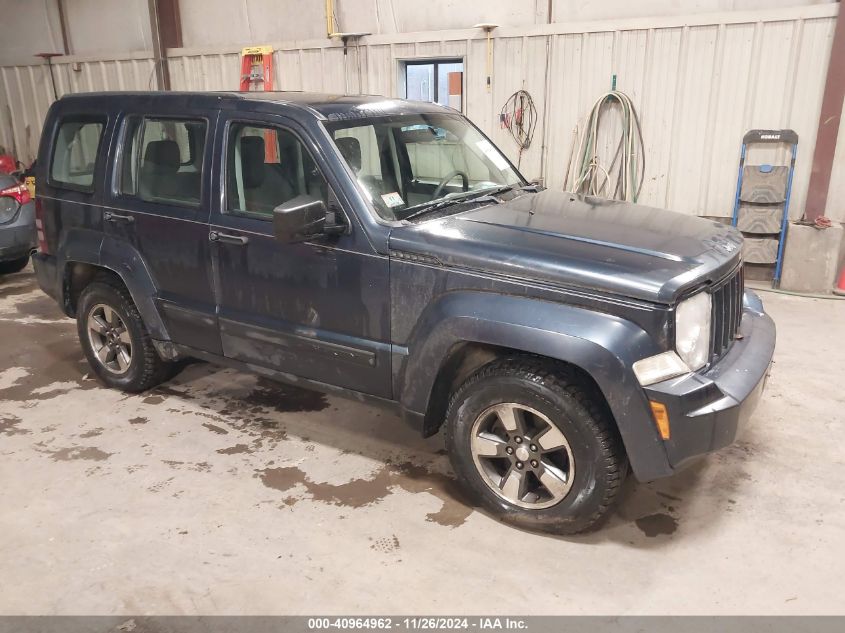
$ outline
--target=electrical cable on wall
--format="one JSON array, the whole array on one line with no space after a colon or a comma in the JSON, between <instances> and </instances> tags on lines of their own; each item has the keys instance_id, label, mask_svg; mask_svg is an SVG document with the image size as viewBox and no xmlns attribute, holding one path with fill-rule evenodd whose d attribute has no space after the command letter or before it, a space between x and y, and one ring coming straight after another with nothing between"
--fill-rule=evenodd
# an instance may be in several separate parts
<instances>
[{"instance_id":1,"label":"electrical cable on wall","mask_svg":"<svg viewBox=\"0 0 845 633\"><path fill-rule=\"evenodd\" d=\"M645 164L643 140L639 117L630 98L622 91L612 90L599 98L592 107L577 144L577 151L567 171L567 189L571 192L636 202L641 191L644 178ZM621 114L621 136L612 157L608 160L599 155L599 151L602 116L616 104Z\"/></svg>"},{"instance_id":2,"label":"electrical cable on wall","mask_svg":"<svg viewBox=\"0 0 845 633\"><path fill-rule=\"evenodd\" d=\"M502 129L507 129L519 148L518 163L516 167L520 167L523 152L530 147L536 127L537 111L530 93L524 90L518 90L507 99L500 112L500 125Z\"/></svg>"}]
</instances>

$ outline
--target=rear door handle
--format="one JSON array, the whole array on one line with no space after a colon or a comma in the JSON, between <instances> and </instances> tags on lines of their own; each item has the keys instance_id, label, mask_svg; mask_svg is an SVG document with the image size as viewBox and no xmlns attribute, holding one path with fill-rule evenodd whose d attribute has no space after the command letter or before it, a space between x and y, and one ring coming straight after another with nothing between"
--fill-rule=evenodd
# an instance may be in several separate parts
<instances>
[{"instance_id":1,"label":"rear door handle","mask_svg":"<svg viewBox=\"0 0 845 633\"><path fill-rule=\"evenodd\" d=\"M110 211L104 211L103 218L105 221L117 223L133 223L135 219L134 216L117 214Z\"/></svg>"},{"instance_id":2,"label":"rear door handle","mask_svg":"<svg viewBox=\"0 0 845 633\"><path fill-rule=\"evenodd\" d=\"M222 233L215 231L210 231L209 236L209 240L212 242L220 242L239 245L245 245L249 241L247 237Z\"/></svg>"}]
</instances>

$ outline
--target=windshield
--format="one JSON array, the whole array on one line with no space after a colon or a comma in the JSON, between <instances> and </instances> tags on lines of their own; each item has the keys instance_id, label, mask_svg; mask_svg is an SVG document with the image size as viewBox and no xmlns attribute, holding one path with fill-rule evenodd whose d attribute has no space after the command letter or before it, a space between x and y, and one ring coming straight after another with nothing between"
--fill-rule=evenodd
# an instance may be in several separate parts
<instances>
[{"instance_id":1,"label":"windshield","mask_svg":"<svg viewBox=\"0 0 845 633\"><path fill-rule=\"evenodd\" d=\"M326 126L338 149L356 176L364 192L384 219L401 220L426 207L436 204L445 206L451 198L456 202L475 193L526 184L499 150L461 115L440 113L403 115L332 122Z\"/></svg>"}]
</instances>

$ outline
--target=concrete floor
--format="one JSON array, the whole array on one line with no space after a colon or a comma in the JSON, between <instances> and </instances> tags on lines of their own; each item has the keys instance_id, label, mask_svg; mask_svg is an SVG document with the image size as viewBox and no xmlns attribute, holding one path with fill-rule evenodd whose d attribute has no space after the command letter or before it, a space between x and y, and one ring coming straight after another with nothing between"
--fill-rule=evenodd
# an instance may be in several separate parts
<instances>
[{"instance_id":1,"label":"concrete floor","mask_svg":"<svg viewBox=\"0 0 845 633\"><path fill-rule=\"evenodd\" d=\"M766 395L740 442L671 479L645 485L629 481L622 506L602 532L572 539L538 536L507 527L463 504L451 481L441 437L422 440L390 414L352 402L276 385L250 375L198 363L169 384L137 397L106 389L91 379L77 342L75 327L37 287L30 271L0 279L0 614L151 614L462 613L635 614L676 613L845 614L841 575L845 562L845 394L845 303L767 294L763 297L780 330L776 362Z\"/></svg>"}]
</instances>

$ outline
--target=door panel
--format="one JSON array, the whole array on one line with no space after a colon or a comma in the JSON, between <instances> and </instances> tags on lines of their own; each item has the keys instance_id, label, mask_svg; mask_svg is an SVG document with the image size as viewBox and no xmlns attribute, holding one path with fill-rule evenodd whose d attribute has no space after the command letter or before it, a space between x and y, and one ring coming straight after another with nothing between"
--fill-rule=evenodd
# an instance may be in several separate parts
<instances>
[{"instance_id":1,"label":"door panel","mask_svg":"<svg viewBox=\"0 0 845 633\"><path fill-rule=\"evenodd\" d=\"M219 325L223 352L227 357L361 392L384 397L390 396L390 370L388 304L388 258L360 251L353 234L294 244L281 243L273 237L272 208L299 194L323 197L331 205L339 205L313 159L313 150L289 130L255 120L244 135L241 122L232 122L225 134L226 145L221 154L226 157L226 168L220 178L226 183L227 212L217 213L212 217L212 259L217 281ZM275 152L247 137L276 140ZM283 180L273 178L281 172ZM236 144L244 142L236 153Z\"/></svg>"},{"instance_id":2,"label":"door panel","mask_svg":"<svg viewBox=\"0 0 845 633\"><path fill-rule=\"evenodd\" d=\"M208 175L203 175L203 165L210 165L213 123L185 112L177 118L154 115L145 117L131 115L124 118L120 148L114 174L113 197L103 216L106 234L125 241L136 249L143 259L135 263L147 267L157 288L156 302L171 338L174 342L217 354L221 353L211 270L208 236L209 196L207 191Z\"/></svg>"}]
</instances>

